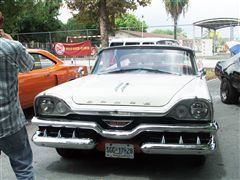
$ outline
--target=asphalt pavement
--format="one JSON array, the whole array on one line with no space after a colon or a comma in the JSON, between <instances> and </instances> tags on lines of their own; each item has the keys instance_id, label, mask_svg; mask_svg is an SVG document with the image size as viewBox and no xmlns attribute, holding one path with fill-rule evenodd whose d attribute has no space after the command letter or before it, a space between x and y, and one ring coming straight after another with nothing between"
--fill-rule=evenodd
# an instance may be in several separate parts
<instances>
[{"instance_id":1,"label":"asphalt pavement","mask_svg":"<svg viewBox=\"0 0 240 180\"><path fill-rule=\"evenodd\" d=\"M162 179L166 180L173 179L182 180L180 179L201 180L240 180L240 131L240 102L236 105L226 105L221 102L219 94L219 80L212 80L208 82L211 95L213 97L215 112L215 117L220 127L217 137L218 137L218 144L216 153L209 156L204 166L195 166L192 156L170 156L166 155L152 156L147 155L137 156L135 160L113 159L104 158L104 155L100 153L94 154L86 154L74 159L64 159L57 154L54 148L39 147L31 143L34 159L34 167L36 176L36 180L119 180L143 180L150 179L155 180ZM2 154L0 157L0 180L10 180L15 178L6 155ZM38 127L32 125L27 127L30 138ZM32 109L25 111L25 112L29 120L33 114Z\"/></svg>"}]
</instances>

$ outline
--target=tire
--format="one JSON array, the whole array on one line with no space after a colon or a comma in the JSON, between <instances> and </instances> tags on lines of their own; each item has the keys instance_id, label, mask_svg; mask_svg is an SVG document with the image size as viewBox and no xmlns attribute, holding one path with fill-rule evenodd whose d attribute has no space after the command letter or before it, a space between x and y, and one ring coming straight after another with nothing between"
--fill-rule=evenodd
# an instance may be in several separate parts
<instances>
[{"instance_id":1,"label":"tire","mask_svg":"<svg viewBox=\"0 0 240 180\"><path fill-rule=\"evenodd\" d=\"M75 158L77 154L77 151L79 150L71 149L66 149L60 148L56 148L57 153L64 158L71 159L71 158Z\"/></svg>"},{"instance_id":2,"label":"tire","mask_svg":"<svg viewBox=\"0 0 240 180\"><path fill-rule=\"evenodd\" d=\"M73 149L57 148L56 149L57 153L62 157L67 159L78 158L85 158L90 155L93 156L93 154L96 154L96 150L95 149L91 150L74 149Z\"/></svg>"},{"instance_id":3,"label":"tire","mask_svg":"<svg viewBox=\"0 0 240 180\"><path fill-rule=\"evenodd\" d=\"M195 155L192 159L192 165L196 167L204 166L205 163L207 158L205 155Z\"/></svg>"},{"instance_id":4,"label":"tire","mask_svg":"<svg viewBox=\"0 0 240 180\"><path fill-rule=\"evenodd\" d=\"M237 91L226 78L223 78L221 82L220 89L220 93L221 101L226 104L236 104L238 101L239 95Z\"/></svg>"}]
</instances>

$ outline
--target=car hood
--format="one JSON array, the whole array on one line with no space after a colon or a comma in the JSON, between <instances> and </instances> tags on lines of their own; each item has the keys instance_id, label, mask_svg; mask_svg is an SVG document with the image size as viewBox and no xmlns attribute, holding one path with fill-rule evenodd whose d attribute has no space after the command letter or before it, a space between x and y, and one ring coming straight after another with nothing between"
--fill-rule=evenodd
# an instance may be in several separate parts
<instances>
[{"instance_id":1,"label":"car hood","mask_svg":"<svg viewBox=\"0 0 240 180\"><path fill-rule=\"evenodd\" d=\"M216 65L217 67L221 67L221 69L223 69L227 68L236 62L240 57L240 53L235 55L230 58L224 60L218 61Z\"/></svg>"},{"instance_id":2,"label":"car hood","mask_svg":"<svg viewBox=\"0 0 240 180\"><path fill-rule=\"evenodd\" d=\"M165 75L152 74L150 77L148 74L106 74L104 75L92 75L85 77L81 83L80 79L77 88L76 86L72 92L72 99L76 104L83 105L109 105L132 106L162 106L166 105L170 100L188 84L196 77L192 76Z\"/></svg>"}]
</instances>

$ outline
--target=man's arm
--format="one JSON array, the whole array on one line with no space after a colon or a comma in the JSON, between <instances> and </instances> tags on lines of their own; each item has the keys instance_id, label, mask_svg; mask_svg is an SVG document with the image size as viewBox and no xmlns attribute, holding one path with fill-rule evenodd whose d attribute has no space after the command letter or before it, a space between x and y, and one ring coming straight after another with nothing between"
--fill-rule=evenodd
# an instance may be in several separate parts
<instances>
[{"instance_id":1,"label":"man's arm","mask_svg":"<svg viewBox=\"0 0 240 180\"><path fill-rule=\"evenodd\" d=\"M32 70L34 63L34 58L27 52L25 47L21 45L21 49L19 54L18 55L18 60L17 62L19 66L19 71L22 72L30 72L28 71Z\"/></svg>"},{"instance_id":2,"label":"man's arm","mask_svg":"<svg viewBox=\"0 0 240 180\"><path fill-rule=\"evenodd\" d=\"M0 37L11 40L13 40L10 34L5 33L3 29L0 29Z\"/></svg>"},{"instance_id":3,"label":"man's arm","mask_svg":"<svg viewBox=\"0 0 240 180\"><path fill-rule=\"evenodd\" d=\"M18 65L19 71L22 72L28 72L33 68L34 62L34 58L27 52L25 47L19 42L18 41L19 50L17 54L17 57L16 62ZM3 31L3 29L0 29L0 37L10 40L13 40L11 36L11 35L8 34Z\"/></svg>"}]
</instances>

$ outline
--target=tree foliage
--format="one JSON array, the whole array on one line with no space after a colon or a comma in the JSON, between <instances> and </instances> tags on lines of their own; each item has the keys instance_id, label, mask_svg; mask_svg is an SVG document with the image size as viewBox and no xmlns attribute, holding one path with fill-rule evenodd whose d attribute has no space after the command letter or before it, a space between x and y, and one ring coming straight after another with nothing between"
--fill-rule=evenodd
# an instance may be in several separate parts
<instances>
[{"instance_id":1,"label":"tree foliage","mask_svg":"<svg viewBox=\"0 0 240 180\"><path fill-rule=\"evenodd\" d=\"M63 25L63 28L61 29L66 30L73 30L88 29L96 29L96 24L92 23L85 23L79 22L76 18L72 17L73 18L68 19L67 23Z\"/></svg>"},{"instance_id":2,"label":"tree foliage","mask_svg":"<svg viewBox=\"0 0 240 180\"><path fill-rule=\"evenodd\" d=\"M146 32L146 31L148 27L145 21L142 21L136 18L136 16L132 14L127 13L125 14L120 17L115 19L115 23L117 28L119 29L120 28L124 28L129 29L135 31L142 31Z\"/></svg>"},{"instance_id":3,"label":"tree foliage","mask_svg":"<svg viewBox=\"0 0 240 180\"><path fill-rule=\"evenodd\" d=\"M177 37L177 23L179 16L183 13L184 16L185 14L185 13L188 7L189 1L190 0L163 0L164 4L165 4L165 8L168 14L170 14L174 22L174 39L178 38Z\"/></svg>"},{"instance_id":4,"label":"tree foliage","mask_svg":"<svg viewBox=\"0 0 240 180\"><path fill-rule=\"evenodd\" d=\"M161 34L174 35L174 31L170 29L154 29L156 30L152 31L152 33L159 34ZM177 28L177 35L181 35L182 36L187 37L187 36L183 29L181 28Z\"/></svg>"},{"instance_id":5,"label":"tree foliage","mask_svg":"<svg viewBox=\"0 0 240 180\"><path fill-rule=\"evenodd\" d=\"M59 14L59 8L60 8L62 4L62 0L2 0L1 3L0 10L3 14L5 18L5 22L4 27L5 31L9 33L15 33L38 32L42 32L58 30L62 25L61 21L58 20L57 17Z\"/></svg>"},{"instance_id":6,"label":"tree foliage","mask_svg":"<svg viewBox=\"0 0 240 180\"><path fill-rule=\"evenodd\" d=\"M82 22L95 23L96 21L99 25L101 37L101 42L103 47L108 46L108 35L115 27L115 19L126 13L129 10L136 10L138 6L144 6L148 5L151 1L152 0L87 0L89 1L81 0L65 0L67 3L69 8L77 12L74 16Z\"/></svg>"},{"instance_id":7,"label":"tree foliage","mask_svg":"<svg viewBox=\"0 0 240 180\"><path fill-rule=\"evenodd\" d=\"M61 40L65 38L66 41L66 36L90 36L94 35L99 34L99 29L98 31L96 23L94 24L88 23L84 23L80 22L75 18L73 17L69 19L68 19L67 23L62 25L61 31L67 31L67 35L66 33L59 33L58 38L58 39L62 39ZM59 36L65 37L63 38L59 38ZM76 41L79 41L79 39L76 39Z\"/></svg>"}]
</instances>

